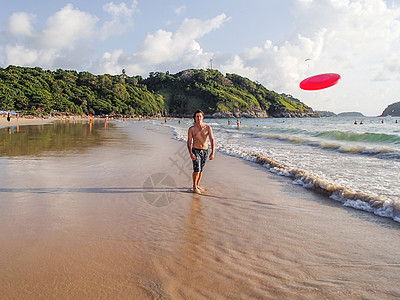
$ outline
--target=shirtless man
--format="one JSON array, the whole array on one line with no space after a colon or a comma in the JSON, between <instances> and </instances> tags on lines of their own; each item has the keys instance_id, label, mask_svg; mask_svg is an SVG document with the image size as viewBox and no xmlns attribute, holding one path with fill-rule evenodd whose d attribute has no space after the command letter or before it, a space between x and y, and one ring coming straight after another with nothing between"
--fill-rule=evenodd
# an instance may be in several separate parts
<instances>
[{"instance_id":1,"label":"shirtless man","mask_svg":"<svg viewBox=\"0 0 400 300\"><path fill-rule=\"evenodd\" d=\"M207 138L209 138L211 146L211 152L209 156L209 160L213 160L215 155L215 149L213 133L211 126L207 125L203 123L204 114L201 110L197 110L193 116L196 124L190 127L188 131L187 147L191 158L193 163L193 173L192 177L193 181L193 192L197 193L201 193L203 189L198 185L201 179L204 166L207 158L208 152L208 145Z\"/></svg>"}]
</instances>

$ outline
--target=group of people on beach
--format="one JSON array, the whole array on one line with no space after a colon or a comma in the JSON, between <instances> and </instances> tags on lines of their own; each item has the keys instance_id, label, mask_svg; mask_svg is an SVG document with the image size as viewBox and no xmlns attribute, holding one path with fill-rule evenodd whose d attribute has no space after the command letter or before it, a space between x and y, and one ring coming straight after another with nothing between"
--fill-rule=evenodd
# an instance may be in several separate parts
<instances>
[{"instance_id":1,"label":"group of people on beach","mask_svg":"<svg viewBox=\"0 0 400 300\"><path fill-rule=\"evenodd\" d=\"M13 118L13 117L17 119L18 122L18 120L20 115L19 114L19 113L10 112L2 111L0 113L1 116L6 117L8 123L10 123L12 118Z\"/></svg>"}]
</instances>

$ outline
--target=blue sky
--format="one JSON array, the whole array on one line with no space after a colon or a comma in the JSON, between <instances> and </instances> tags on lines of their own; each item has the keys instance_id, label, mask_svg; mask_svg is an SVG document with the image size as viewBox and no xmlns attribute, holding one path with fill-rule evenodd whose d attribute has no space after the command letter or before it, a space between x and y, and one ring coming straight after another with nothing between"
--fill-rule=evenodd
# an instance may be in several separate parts
<instances>
[{"instance_id":1,"label":"blue sky","mask_svg":"<svg viewBox=\"0 0 400 300\"><path fill-rule=\"evenodd\" d=\"M399 1L371 0L263 0L229 1L128 0L122 1L95 0L75 1L51 0L25 1L15 0L7 3L0 11L0 66L17 65L43 68L53 70L58 68L92 72L96 74L120 74L122 69L126 69L128 75L148 76L149 72L156 71L175 73L188 68L209 68L211 59L214 68L224 73L235 73L261 83L269 89L293 95L316 110L329 110L337 113L347 111L359 111L367 115L379 115L389 104L400 101L400 7ZM304 91L299 88L299 83L303 78L322 73L339 73L343 79L335 86L320 91Z\"/></svg>"}]
</instances>

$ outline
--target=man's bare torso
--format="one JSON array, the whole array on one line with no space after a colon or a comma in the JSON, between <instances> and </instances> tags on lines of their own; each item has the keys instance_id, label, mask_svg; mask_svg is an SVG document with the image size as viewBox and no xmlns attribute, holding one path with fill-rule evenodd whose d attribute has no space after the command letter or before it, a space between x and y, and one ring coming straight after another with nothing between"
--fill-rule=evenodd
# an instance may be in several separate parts
<instances>
[{"instance_id":1,"label":"man's bare torso","mask_svg":"<svg viewBox=\"0 0 400 300\"><path fill-rule=\"evenodd\" d=\"M207 140L208 137L210 132L210 128L209 125L203 124L200 126L196 124L190 128L192 134L193 142L193 148L202 149L208 149L208 145Z\"/></svg>"}]
</instances>

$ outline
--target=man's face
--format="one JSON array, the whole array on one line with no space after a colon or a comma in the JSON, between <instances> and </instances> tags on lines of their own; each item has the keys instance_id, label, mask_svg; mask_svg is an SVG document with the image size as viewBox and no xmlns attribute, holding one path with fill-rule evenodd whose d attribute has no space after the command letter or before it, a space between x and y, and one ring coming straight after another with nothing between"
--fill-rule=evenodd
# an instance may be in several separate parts
<instances>
[{"instance_id":1,"label":"man's face","mask_svg":"<svg viewBox=\"0 0 400 300\"><path fill-rule=\"evenodd\" d=\"M203 119L204 118L202 113L196 113L195 118L195 120L197 124L201 123L201 122Z\"/></svg>"}]
</instances>

